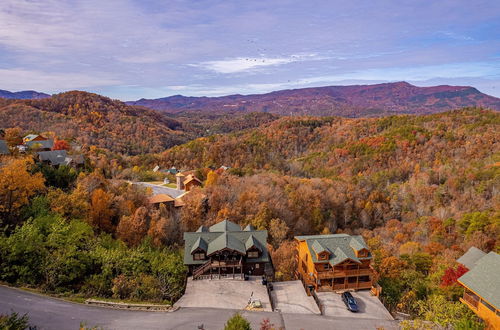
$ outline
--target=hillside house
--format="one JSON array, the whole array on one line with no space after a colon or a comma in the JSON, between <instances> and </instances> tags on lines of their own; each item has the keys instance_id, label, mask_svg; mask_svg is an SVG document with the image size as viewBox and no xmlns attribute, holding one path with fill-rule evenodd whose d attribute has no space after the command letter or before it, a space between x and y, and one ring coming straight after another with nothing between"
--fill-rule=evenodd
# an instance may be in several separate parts
<instances>
[{"instance_id":1,"label":"hillside house","mask_svg":"<svg viewBox=\"0 0 500 330\"><path fill-rule=\"evenodd\" d=\"M473 247L457 261L467 267L469 271L460 277L458 281L464 288L464 293L460 301L469 307L475 313L488 324L489 328L496 329L500 329L500 255L494 252L486 253L478 249Z\"/></svg>"},{"instance_id":2,"label":"hillside house","mask_svg":"<svg viewBox=\"0 0 500 330\"><path fill-rule=\"evenodd\" d=\"M31 142L32 141L45 141L49 139L42 136L43 135L33 134L28 134L30 135L26 135L23 139L23 143Z\"/></svg>"},{"instance_id":3,"label":"hillside house","mask_svg":"<svg viewBox=\"0 0 500 330\"><path fill-rule=\"evenodd\" d=\"M267 248L267 230L257 230L249 225L243 229L238 225L228 220L224 220L209 227L202 226L195 232L188 232L184 233L185 248L184 251L184 263L189 269L189 274L193 276L193 279L211 278L241 278L245 275L262 275L273 276L273 269L270 257Z\"/></svg>"},{"instance_id":4,"label":"hillside house","mask_svg":"<svg viewBox=\"0 0 500 330\"><path fill-rule=\"evenodd\" d=\"M54 145L54 141L51 139L46 138L40 135L35 134L31 134L26 136L23 139L23 145L19 146L19 150L23 152L24 152L29 149L32 149L40 151L51 151Z\"/></svg>"},{"instance_id":5,"label":"hillside house","mask_svg":"<svg viewBox=\"0 0 500 330\"><path fill-rule=\"evenodd\" d=\"M202 181L195 176L194 173L190 172L180 172L176 174L176 186L177 190L182 190L189 191L193 188L198 186L202 186Z\"/></svg>"},{"instance_id":6,"label":"hillside house","mask_svg":"<svg viewBox=\"0 0 500 330\"><path fill-rule=\"evenodd\" d=\"M345 234L332 234L325 235L296 236L298 255L298 274L300 278L306 286L311 286L317 291L328 291L354 289L354 290L371 288L373 284L374 271L370 264L372 259L372 256L364 240L361 236L352 236Z\"/></svg>"},{"instance_id":7,"label":"hillside house","mask_svg":"<svg viewBox=\"0 0 500 330\"><path fill-rule=\"evenodd\" d=\"M36 160L42 163L49 165L53 167L58 167L62 165L66 166L70 166L76 168L82 167L84 164L84 159L82 155L76 155L68 156L67 151L65 150L55 150L51 151L44 151L38 152Z\"/></svg>"}]
</instances>

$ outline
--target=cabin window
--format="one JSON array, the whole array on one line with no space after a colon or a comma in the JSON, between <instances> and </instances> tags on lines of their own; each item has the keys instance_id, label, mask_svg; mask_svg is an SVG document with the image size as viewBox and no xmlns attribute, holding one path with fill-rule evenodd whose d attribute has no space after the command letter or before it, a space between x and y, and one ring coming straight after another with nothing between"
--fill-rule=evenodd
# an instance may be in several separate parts
<instances>
[{"instance_id":1,"label":"cabin window","mask_svg":"<svg viewBox=\"0 0 500 330\"><path fill-rule=\"evenodd\" d=\"M327 264L323 264L323 266L324 270L328 270L329 269L329 265Z\"/></svg>"},{"instance_id":2,"label":"cabin window","mask_svg":"<svg viewBox=\"0 0 500 330\"><path fill-rule=\"evenodd\" d=\"M258 251L249 251L247 255L248 255L249 258L258 258L259 256L259 255Z\"/></svg>"},{"instance_id":3,"label":"cabin window","mask_svg":"<svg viewBox=\"0 0 500 330\"><path fill-rule=\"evenodd\" d=\"M357 281L357 277L348 277L348 283L356 283Z\"/></svg>"},{"instance_id":4,"label":"cabin window","mask_svg":"<svg viewBox=\"0 0 500 330\"><path fill-rule=\"evenodd\" d=\"M358 265L348 265L347 268L349 270L354 270L358 269Z\"/></svg>"},{"instance_id":5,"label":"cabin window","mask_svg":"<svg viewBox=\"0 0 500 330\"><path fill-rule=\"evenodd\" d=\"M370 277L368 276L360 276L359 278L359 282L370 282Z\"/></svg>"},{"instance_id":6,"label":"cabin window","mask_svg":"<svg viewBox=\"0 0 500 330\"><path fill-rule=\"evenodd\" d=\"M344 284L344 278L334 278L334 284Z\"/></svg>"},{"instance_id":7,"label":"cabin window","mask_svg":"<svg viewBox=\"0 0 500 330\"><path fill-rule=\"evenodd\" d=\"M260 264L255 264L255 268L258 269L260 268Z\"/></svg>"},{"instance_id":8,"label":"cabin window","mask_svg":"<svg viewBox=\"0 0 500 330\"><path fill-rule=\"evenodd\" d=\"M205 258L205 254L203 253L195 253L194 256L194 260L204 260Z\"/></svg>"}]
</instances>

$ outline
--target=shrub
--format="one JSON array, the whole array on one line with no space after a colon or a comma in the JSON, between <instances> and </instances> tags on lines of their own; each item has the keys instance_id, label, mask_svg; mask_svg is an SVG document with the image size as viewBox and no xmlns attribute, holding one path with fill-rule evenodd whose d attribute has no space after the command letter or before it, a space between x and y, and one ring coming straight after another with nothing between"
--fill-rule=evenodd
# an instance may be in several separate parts
<instances>
[{"instance_id":1,"label":"shrub","mask_svg":"<svg viewBox=\"0 0 500 330\"><path fill-rule=\"evenodd\" d=\"M225 325L224 330L251 330L251 327L249 322L243 317L239 314L237 313L230 318Z\"/></svg>"}]
</instances>

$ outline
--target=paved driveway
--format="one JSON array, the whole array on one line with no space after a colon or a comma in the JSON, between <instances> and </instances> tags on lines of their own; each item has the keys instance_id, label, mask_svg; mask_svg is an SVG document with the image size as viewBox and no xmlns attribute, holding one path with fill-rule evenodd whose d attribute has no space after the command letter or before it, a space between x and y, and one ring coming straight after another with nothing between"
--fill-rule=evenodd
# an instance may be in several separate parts
<instances>
[{"instance_id":1,"label":"paved driveway","mask_svg":"<svg viewBox=\"0 0 500 330\"><path fill-rule=\"evenodd\" d=\"M315 314L320 314L319 309L313 298L314 297L307 296L301 281L297 280L298 281L274 282L273 285L273 290L271 293L271 297L273 300L275 308L283 313Z\"/></svg>"},{"instance_id":2,"label":"paved driveway","mask_svg":"<svg viewBox=\"0 0 500 330\"><path fill-rule=\"evenodd\" d=\"M16 289L0 286L0 315L15 311L21 314L28 313L31 325L36 325L39 330L51 329L64 330L72 330L79 329L80 322L86 322L89 327L98 326L106 330L118 329L122 330L153 329L171 330L196 330L202 323L205 330L223 330L225 322L238 310L230 309L196 308L182 308L172 313L139 311L116 310L68 302ZM337 318L308 314L282 314L274 312L258 312L238 311L250 321L253 329L260 329L259 323L267 317L278 328L283 327L287 330L315 330L346 329L359 330L368 329L372 330L382 327L387 330L399 329L396 321L348 318Z\"/></svg>"},{"instance_id":3,"label":"paved driveway","mask_svg":"<svg viewBox=\"0 0 500 330\"><path fill-rule=\"evenodd\" d=\"M248 281L233 279L215 279L193 280L189 277L187 283L185 294L176 302L174 306L183 307L202 307L232 309L244 309L247 305L252 292L254 298L260 300L264 308L264 311L272 311L268 293L266 287L261 284L261 277L252 277Z\"/></svg>"},{"instance_id":4,"label":"paved driveway","mask_svg":"<svg viewBox=\"0 0 500 330\"><path fill-rule=\"evenodd\" d=\"M333 292L318 292L317 294L323 306L324 315L328 316L337 317L359 318L370 319L389 320L393 320L393 318L378 298L370 294L369 290L361 291L351 292L353 296L356 300L359 308L359 312L353 313L348 310L341 298L341 295Z\"/></svg>"}]
</instances>

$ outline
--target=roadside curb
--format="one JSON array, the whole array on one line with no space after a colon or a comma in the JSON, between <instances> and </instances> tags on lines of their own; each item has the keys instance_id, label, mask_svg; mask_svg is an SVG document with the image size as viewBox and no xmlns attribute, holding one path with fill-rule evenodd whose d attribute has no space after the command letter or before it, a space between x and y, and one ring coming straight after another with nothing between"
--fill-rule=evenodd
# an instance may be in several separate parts
<instances>
[{"instance_id":1,"label":"roadside curb","mask_svg":"<svg viewBox=\"0 0 500 330\"><path fill-rule=\"evenodd\" d=\"M138 304L130 303L114 302L92 299L87 299L85 302L86 305L91 305L95 306L115 309L134 310L154 311L163 312L173 312L179 309L179 307L174 307L170 305L147 304L143 304L137 303Z\"/></svg>"}]
</instances>

